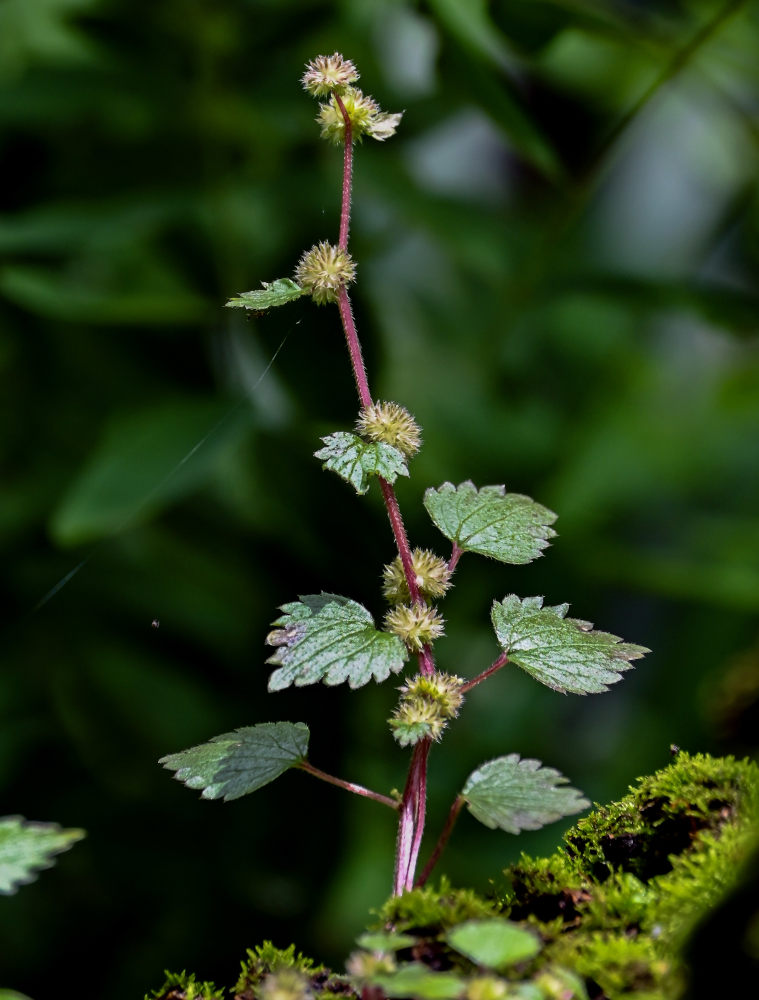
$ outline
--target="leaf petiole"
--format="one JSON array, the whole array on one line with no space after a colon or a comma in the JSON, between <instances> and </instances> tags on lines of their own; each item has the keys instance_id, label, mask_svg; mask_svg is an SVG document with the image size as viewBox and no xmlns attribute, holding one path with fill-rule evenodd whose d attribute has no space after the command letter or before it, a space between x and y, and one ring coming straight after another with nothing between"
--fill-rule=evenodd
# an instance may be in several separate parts
<instances>
[{"instance_id":1,"label":"leaf petiole","mask_svg":"<svg viewBox=\"0 0 759 1000\"><path fill-rule=\"evenodd\" d=\"M296 767L326 782L358 795L372 799L397 811L400 804L394 799L366 788L358 784L343 780L329 774L316 767L307 761L301 761Z\"/></svg>"}]
</instances>

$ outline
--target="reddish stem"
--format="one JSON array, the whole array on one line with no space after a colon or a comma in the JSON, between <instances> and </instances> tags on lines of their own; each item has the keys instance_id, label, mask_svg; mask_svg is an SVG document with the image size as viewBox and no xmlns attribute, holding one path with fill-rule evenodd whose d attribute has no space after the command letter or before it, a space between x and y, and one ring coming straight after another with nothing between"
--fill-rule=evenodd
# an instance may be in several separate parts
<instances>
[{"instance_id":1,"label":"reddish stem","mask_svg":"<svg viewBox=\"0 0 759 1000\"><path fill-rule=\"evenodd\" d=\"M394 890L396 895L413 887L416 865L424 829L426 806L426 775L430 741L426 739L417 744L412 755L406 785L401 803L396 851ZM367 408L373 403L358 335L346 287L342 284L338 293L338 304L361 406ZM413 569L411 550L395 492L390 483L380 477L379 482L412 602L422 602ZM341 98L335 93L335 100L345 124L344 161L339 240L339 246L347 251L349 235L352 173L352 127L349 115ZM420 673L434 674L435 666L430 648L427 644L419 654Z\"/></svg>"},{"instance_id":2,"label":"reddish stem","mask_svg":"<svg viewBox=\"0 0 759 1000\"><path fill-rule=\"evenodd\" d=\"M480 683L499 670L508 663L508 655L504 652L496 659L492 665L480 674L465 683L461 686L460 690L463 694Z\"/></svg>"},{"instance_id":3,"label":"reddish stem","mask_svg":"<svg viewBox=\"0 0 759 1000\"><path fill-rule=\"evenodd\" d=\"M365 408L372 406L373 402L369 388L365 365L349 298L346 287L341 285L338 292L338 305L361 405Z\"/></svg>"},{"instance_id":4,"label":"reddish stem","mask_svg":"<svg viewBox=\"0 0 759 1000\"><path fill-rule=\"evenodd\" d=\"M396 863L394 885L394 894L398 895L413 887L416 862L423 832L426 807L426 772L430 743L430 739L422 739L414 748L401 804L396 852Z\"/></svg>"},{"instance_id":5,"label":"reddish stem","mask_svg":"<svg viewBox=\"0 0 759 1000\"><path fill-rule=\"evenodd\" d=\"M302 770L322 780L354 793L388 806L394 810L398 810L399 806L397 801L389 797L373 791L362 786L333 776L315 767L309 761L303 761L297 766Z\"/></svg>"},{"instance_id":6,"label":"reddish stem","mask_svg":"<svg viewBox=\"0 0 759 1000\"><path fill-rule=\"evenodd\" d=\"M448 571L452 574L463 552L463 551L454 540L452 547L452 551L448 566Z\"/></svg>"},{"instance_id":7,"label":"reddish stem","mask_svg":"<svg viewBox=\"0 0 759 1000\"><path fill-rule=\"evenodd\" d=\"M335 100L343 118L345 130L344 143L344 161L342 195L339 240L339 247L347 251L349 232L351 201L352 171L352 125L350 117L341 98L338 94L334 94Z\"/></svg>"},{"instance_id":8,"label":"reddish stem","mask_svg":"<svg viewBox=\"0 0 759 1000\"><path fill-rule=\"evenodd\" d=\"M443 829L436 845L422 872L413 886L417 888L423 886L426 882L430 874L440 857L449 839L454 826L465 801L463 797L459 795L454 801Z\"/></svg>"}]
</instances>

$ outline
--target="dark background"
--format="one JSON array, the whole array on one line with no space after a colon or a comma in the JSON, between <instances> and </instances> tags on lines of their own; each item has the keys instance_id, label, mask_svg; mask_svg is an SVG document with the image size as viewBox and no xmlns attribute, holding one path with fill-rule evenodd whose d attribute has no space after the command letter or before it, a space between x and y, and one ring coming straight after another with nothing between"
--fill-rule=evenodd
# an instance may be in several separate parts
<instances>
[{"instance_id":1,"label":"dark background","mask_svg":"<svg viewBox=\"0 0 759 1000\"><path fill-rule=\"evenodd\" d=\"M352 248L360 266L354 301L375 394L408 405L424 428L425 446L398 491L412 541L448 553L420 504L424 487L470 478L530 494L559 513L559 536L545 558L523 569L465 557L445 607L448 636L436 647L441 668L472 677L497 655L488 606L509 592L545 597L654 652L605 696L564 698L509 670L471 694L463 716L431 758L430 833L436 835L455 793L478 762L513 750L558 768L595 801L619 796L636 776L668 763L670 742L692 751L754 752L759 684L759 353L757 346L759 15L756 3L679 2L298 0L2 0L0 7L0 302L2 611L0 811L87 829L88 836L34 884L0 901L0 983L41 1000L59 991L129 1000L160 984L165 966L231 983L246 949L268 937L341 967L352 941L390 889L395 817L294 772L249 798L227 805L202 801L155 764L157 758L241 725L283 718L311 725L313 763L386 792L403 784L407 758L386 731L396 686L266 693L265 637L278 604L321 589L351 596L382 616L379 575L394 546L378 494L361 499L311 457L320 435L351 427L357 403L335 310L300 301L258 320L221 308L228 296L291 273L303 248L337 236L341 151L318 141L315 104L298 86L306 59L339 49L359 65L363 85L388 111L406 110L397 138L357 149ZM455 882L483 889L520 850L552 851L562 826L514 839L463 817L440 867Z\"/></svg>"}]
</instances>

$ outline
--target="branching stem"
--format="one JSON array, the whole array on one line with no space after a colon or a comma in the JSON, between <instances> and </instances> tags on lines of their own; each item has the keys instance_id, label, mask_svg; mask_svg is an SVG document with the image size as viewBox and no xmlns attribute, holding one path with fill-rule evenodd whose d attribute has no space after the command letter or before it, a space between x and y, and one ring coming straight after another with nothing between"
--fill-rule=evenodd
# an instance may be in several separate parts
<instances>
[{"instance_id":1,"label":"branching stem","mask_svg":"<svg viewBox=\"0 0 759 1000\"><path fill-rule=\"evenodd\" d=\"M303 761L297 766L302 770L322 780L341 788L364 797L370 798L395 810L399 810L399 804L396 800L366 788L360 785L337 778L317 768L307 761Z\"/></svg>"},{"instance_id":2,"label":"branching stem","mask_svg":"<svg viewBox=\"0 0 759 1000\"><path fill-rule=\"evenodd\" d=\"M417 861L424 829L426 809L426 779L430 740L425 738L415 746L400 807L394 801L392 806L400 811L396 851L394 893L399 894L413 887ZM347 289L343 284L338 291L338 306L361 405L365 408L373 404L359 339ZM380 486L412 602L420 603L422 599L413 569L411 549L394 489L390 483L379 476ZM352 181L352 128L350 117L340 96L335 93L334 97L345 124L344 158L339 238L339 246L347 251L349 235ZM435 666L430 648L427 644L418 655L420 672L424 674L434 674ZM360 786L349 786L329 777L325 779L357 792ZM377 798L376 794L362 790L357 793ZM381 795L379 801L391 802ZM325 777L322 772L316 776Z\"/></svg>"},{"instance_id":3,"label":"branching stem","mask_svg":"<svg viewBox=\"0 0 759 1000\"><path fill-rule=\"evenodd\" d=\"M463 684L460 689L463 694L480 683L499 670L508 663L508 655L504 652L497 658L491 666L481 673Z\"/></svg>"},{"instance_id":4,"label":"branching stem","mask_svg":"<svg viewBox=\"0 0 759 1000\"><path fill-rule=\"evenodd\" d=\"M443 829L432 853L419 877L414 884L416 888L421 887L425 884L429 876L444 850L465 800L460 794L454 801Z\"/></svg>"}]
</instances>

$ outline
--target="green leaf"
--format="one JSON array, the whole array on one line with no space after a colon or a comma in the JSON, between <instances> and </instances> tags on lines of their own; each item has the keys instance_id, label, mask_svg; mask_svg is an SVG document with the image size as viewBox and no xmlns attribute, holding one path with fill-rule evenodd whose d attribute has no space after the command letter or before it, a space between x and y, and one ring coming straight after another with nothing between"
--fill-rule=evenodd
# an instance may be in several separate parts
<instances>
[{"instance_id":1,"label":"green leaf","mask_svg":"<svg viewBox=\"0 0 759 1000\"><path fill-rule=\"evenodd\" d=\"M244 308L259 312L263 312L270 308L282 305L295 300L304 294L303 289L295 282L288 278L281 278L270 283L262 282L262 288L243 293L228 300L225 306L235 308Z\"/></svg>"},{"instance_id":2,"label":"green leaf","mask_svg":"<svg viewBox=\"0 0 759 1000\"><path fill-rule=\"evenodd\" d=\"M86 834L80 829L62 829L58 824L30 822L18 816L0 817L0 894L13 894L19 886L34 881L38 871L51 867L54 863L53 856L69 849Z\"/></svg>"},{"instance_id":3,"label":"green leaf","mask_svg":"<svg viewBox=\"0 0 759 1000\"><path fill-rule=\"evenodd\" d=\"M446 940L450 946L476 963L493 969L497 969L526 960L538 954L542 946L536 935L516 923L503 919L471 920L458 925L448 932Z\"/></svg>"},{"instance_id":4,"label":"green leaf","mask_svg":"<svg viewBox=\"0 0 759 1000\"><path fill-rule=\"evenodd\" d=\"M486 486L478 490L470 480L456 487L448 481L437 489L431 488L425 492L424 504L433 521L443 534L464 551L472 551L510 564L526 564L540 556L556 532L550 527L557 515L525 495L505 493L505 486Z\"/></svg>"},{"instance_id":5,"label":"green leaf","mask_svg":"<svg viewBox=\"0 0 759 1000\"><path fill-rule=\"evenodd\" d=\"M299 601L283 605L281 609L285 614L272 623L280 627L267 636L267 644L280 647L266 662L280 665L281 669L274 671L269 680L269 691L281 690L293 684L301 686L322 681L329 686L347 681L352 689L362 686L370 680L383 681L392 673L400 672L408 656L407 649L397 636L375 629L372 616L363 606L345 597L323 593L319 595L301 596Z\"/></svg>"},{"instance_id":6,"label":"green leaf","mask_svg":"<svg viewBox=\"0 0 759 1000\"><path fill-rule=\"evenodd\" d=\"M541 766L539 761L532 759L520 759L519 754L511 754L486 763L470 774L461 794L466 801L470 812L482 823L492 829L498 828L517 835L521 830L536 830L549 823L583 810L590 804L576 788L566 787L567 779L554 769Z\"/></svg>"},{"instance_id":7,"label":"green leaf","mask_svg":"<svg viewBox=\"0 0 759 1000\"><path fill-rule=\"evenodd\" d=\"M350 432L336 432L321 439L326 447L316 452L315 457L323 460L323 468L333 471L353 486L360 495L368 491L370 475L380 476L390 483L394 483L398 475L409 476L405 457L400 450L384 442L367 442L357 435Z\"/></svg>"},{"instance_id":8,"label":"green leaf","mask_svg":"<svg viewBox=\"0 0 759 1000\"><path fill-rule=\"evenodd\" d=\"M543 684L560 692L581 694L602 692L621 679L621 672L631 668L630 661L641 657L650 650L642 646L622 642L618 636L592 629L592 623L565 617L569 604L542 608L543 597L532 597L521 600L516 595L509 595L500 602L494 602L491 617L498 640L511 662L515 663Z\"/></svg>"},{"instance_id":9,"label":"green leaf","mask_svg":"<svg viewBox=\"0 0 759 1000\"><path fill-rule=\"evenodd\" d=\"M415 998L415 1000L452 1000L462 995L466 985L465 981L452 973L432 971L427 965L420 963L410 963L401 967L393 973L371 977L370 983L380 987L389 998Z\"/></svg>"},{"instance_id":10,"label":"green leaf","mask_svg":"<svg viewBox=\"0 0 759 1000\"><path fill-rule=\"evenodd\" d=\"M245 727L213 738L210 742L161 758L158 763L176 772L175 777L192 789L203 789L201 798L232 800L257 790L275 779L287 770L306 759L310 729L303 723L277 722Z\"/></svg>"},{"instance_id":11,"label":"green leaf","mask_svg":"<svg viewBox=\"0 0 759 1000\"><path fill-rule=\"evenodd\" d=\"M146 520L165 507L198 489L216 474L223 460L238 443L249 420L242 410L231 409L228 402L204 398L192 399L179 398L114 417L83 467L79 470L51 519L50 530L59 543L67 545L79 544L118 532L127 525Z\"/></svg>"},{"instance_id":12,"label":"green leaf","mask_svg":"<svg viewBox=\"0 0 759 1000\"><path fill-rule=\"evenodd\" d=\"M380 931L381 932L366 932L357 939L357 943L366 950L377 952L392 952L411 947L417 943L417 937L406 934Z\"/></svg>"}]
</instances>

